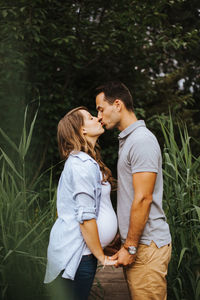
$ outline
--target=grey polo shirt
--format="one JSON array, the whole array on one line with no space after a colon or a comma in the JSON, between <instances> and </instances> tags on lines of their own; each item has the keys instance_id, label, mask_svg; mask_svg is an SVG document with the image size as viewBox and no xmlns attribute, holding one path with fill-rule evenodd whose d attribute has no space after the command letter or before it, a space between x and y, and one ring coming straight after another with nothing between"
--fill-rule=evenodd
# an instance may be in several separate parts
<instances>
[{"instance_id":1,"label":"grey polo shirt","mask_svg":"<svg viewBox=\"0 0 200 300\"><path fill-rule=\"evenodd\" d=\"M151 241L154 241L159 248L171 242L171 237L168 224L166 222L166 218L162 206L163 186L162 163L162 158L160 148L157 140L151 131L147 129L144 121L140 120L133 123L119 134L119 153L117 171L118 169L118 182L117 205L117 211L119 223L119 228L122 241L125 241L128 231L131 206L134 198L134 191L132 181L132 174L139 172L153 172L157 173L155 185L153 193L153 199L150 210L149 217L140 240L140 243L150 245Z\"/></svg>"}]
</instances>

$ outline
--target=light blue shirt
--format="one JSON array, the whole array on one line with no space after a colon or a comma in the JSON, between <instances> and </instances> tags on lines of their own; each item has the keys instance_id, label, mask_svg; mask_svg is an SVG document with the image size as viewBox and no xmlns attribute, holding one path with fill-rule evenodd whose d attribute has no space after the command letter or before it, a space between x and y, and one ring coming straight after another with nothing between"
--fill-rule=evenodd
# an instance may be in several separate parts
<instances>
[{"instance_id":1,"label":"light blue shirt","mask_svg":"<svg viewBox=\"0 0 200 300\"><path fill-rule=\"evenodd\" d=\"M83 152L72 152L69 156L65 163L64 168L59 180L57 195L57 207L58 217L51 230L47 254L47 265L44 283L48 283L54 280L62 270L64 270L62 277L71 279L73 280L86 246L86 245L81 232L79 223L83 223L84 220L97 219L101 194L101 175L99 166L96 161L87 154Z\"/></svg>"}]
</instances>

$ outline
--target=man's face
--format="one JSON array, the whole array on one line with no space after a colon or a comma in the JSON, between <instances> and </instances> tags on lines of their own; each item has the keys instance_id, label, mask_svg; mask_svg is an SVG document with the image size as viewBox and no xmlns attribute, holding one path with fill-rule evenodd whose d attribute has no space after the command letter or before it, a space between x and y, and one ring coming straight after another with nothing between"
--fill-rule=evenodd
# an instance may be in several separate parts
<instances>
[{"instance_id":1,"label":"man's face","mask_svg":"<svg viewBox=\"0 0 200 300\"><path fill-rule=\"evenodd\" d=\"M108 102L104 100L104 94L103 92L99 94L98 94L96 98L96 106L98 113L98 117L102 124L103 125L109 130L110 129L114 129L112 128L118 127L120 120L120 115L116 105L115 102L113 104L109 104Z\"/></svg>"}]
</instances>

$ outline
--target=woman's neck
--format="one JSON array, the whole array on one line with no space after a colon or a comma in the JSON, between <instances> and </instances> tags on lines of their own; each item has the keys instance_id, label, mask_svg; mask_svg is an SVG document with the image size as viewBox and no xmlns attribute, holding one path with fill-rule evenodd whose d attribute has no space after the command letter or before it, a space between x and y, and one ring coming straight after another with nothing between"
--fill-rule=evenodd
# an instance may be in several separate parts
<instances>
[{"instance_id":1,"label":"woman's neck","mask_svg":"<svg viewBox=\"0 0 200 300\"><path fill-rule=\"evenodd\" d=\"M86 137L87 140L92 146L94 150L98 137Z\"/></svg>"}]
</instances>

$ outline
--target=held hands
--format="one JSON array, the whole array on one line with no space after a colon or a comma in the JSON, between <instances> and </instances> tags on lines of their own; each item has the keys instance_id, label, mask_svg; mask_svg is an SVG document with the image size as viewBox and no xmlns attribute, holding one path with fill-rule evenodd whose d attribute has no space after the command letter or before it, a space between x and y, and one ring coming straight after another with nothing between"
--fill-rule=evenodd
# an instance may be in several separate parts
<instances>
[{"instance_id":1,"label":"held hands","mask_svg":"<svg viewBox=\"0 0 200 300\"><path fill-rule=\"evenodd\" d=\"M111 257L105 256L104 264L103 265L104 267L107 266L115 265L117 262L117 260L112 260Z\"/></svg>"},{"instance_id":2,"label":"held hands","mask_svg":"<svg viewBox=\"0 0 200 300\"><path fill-rule=\"evenodd\" d=\"M136 254L133 255L128 253L128 252L123 246L117 253L110 257L110 260L115 261L115 267L119 267L120 265L125 266L127 266L131 264L135 261L136 257Z\"/></svg>"},{"instance_id":3,"label":"held hands","mask_svg":"<svg viewBox=\"0 0 200 300\"><path fill-rule=\"evenodd\" d=\"M127 266L135 262L136 256L136 254L133 255L128 252L123 246L117 253L112 256L104 256L104 259L100 260L102 264L104 267L108 265L114 265L116 267L123 266Z\"/></svg>"},{"instance_id":4,"label":"held hands","mask_svg":"<svg viewBox=\"0 0 200 300\"><path fill-rule=\"evenodd\" d=\"M100 259L99 259L101 263L103 266L103 267L108 266L112 266L113 265L114 266L117 262L117 260L113 259L111 259L111 257L104 255L104 258Z\"/></svg>"},{"instance_id":5,"label":"held hands","mask_svg":"<svg viewBox=\"0 0 200 300\"><path fill-rule=\"evenodd\" d=\"M105 255L103 256L105 257L100 260L102 264L104 267L108 265L114 265L116 267L122 266L126 266L130 265L135 262L136 256L136 254L129 254L129 253L123 246L118 252L111 256L107 256Z\"/></svg>"}]
</instances>

